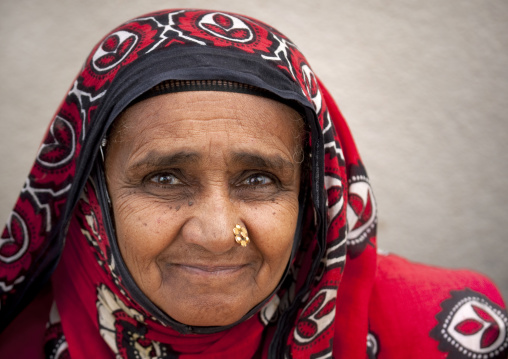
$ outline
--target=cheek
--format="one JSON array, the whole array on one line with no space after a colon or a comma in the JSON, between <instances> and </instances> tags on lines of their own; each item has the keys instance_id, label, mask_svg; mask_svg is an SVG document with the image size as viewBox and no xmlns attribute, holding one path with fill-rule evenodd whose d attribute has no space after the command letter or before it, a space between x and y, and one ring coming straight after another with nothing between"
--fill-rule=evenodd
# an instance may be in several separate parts
<instances>
[{"instance_id":1,"label":"cheek","mask_svg":"<svg viewBox=\"0 0 508 359\"><path fill-rule=\"evenodd\" d=\"M118 200L114 205L114 213L116 233L118 243L122 256L130 270L133 271L132 265L142 266L145 267L155 263L157 256L171 243L178 233L178 215L177 217L178 210L173 206L140 198L136 198L136 196L127 196Z\"/></svg>"},{"instance_id":2,"label":"cheek","mask_svg":"<svg viewBox=\"0 0 508 359\"><path fill-rule=\"evenodd\" d=\"M248 223L249 231L251 236L256 243L256 245L273 274L276 272L281 275L289 259L294 239L298 215L298 201L296 197L290 200L284 201L276 201L268 205L256 208L251 210L252 216Z\"/></svg>"}]
</instances>

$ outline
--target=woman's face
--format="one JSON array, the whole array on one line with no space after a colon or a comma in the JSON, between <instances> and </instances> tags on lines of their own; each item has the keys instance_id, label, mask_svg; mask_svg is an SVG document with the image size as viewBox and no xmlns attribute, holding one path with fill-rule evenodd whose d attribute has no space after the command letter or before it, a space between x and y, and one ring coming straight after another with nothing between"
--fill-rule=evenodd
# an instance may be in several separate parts
<instances>
[{"instance_id":1,"label":"woman's face","mask_svg":"<svg viewBox=\"0 0 508 359\"><path fill-rule=\"evenodd\" d=\"M299 185L301 168L298 154L301 148L299 115L290 107L269 99L245 94L207 91L175 93L153 97L130 107L119 118L108 146L106 161L107 182L112 202L118 244L125 263L138 286L156 305L177 321L194 326L220 326L234 323L269 295L279 283L290 256L297 222ZM237 223L246 228L251 242L245 248L235 242L233 229Z\"/></svg>"}]
</instances>

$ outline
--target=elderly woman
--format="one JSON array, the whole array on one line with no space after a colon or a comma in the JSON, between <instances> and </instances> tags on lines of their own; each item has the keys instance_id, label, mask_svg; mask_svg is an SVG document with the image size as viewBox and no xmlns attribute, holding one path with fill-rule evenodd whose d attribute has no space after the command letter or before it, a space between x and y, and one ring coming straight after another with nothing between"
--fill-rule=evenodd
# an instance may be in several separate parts
<instances>
[{"instance_id":1,"label":"elderly woman","mask_svg":"<svg viewBox=\"0 0 508 359\"><path fill-rule=\"evenodd\" d=\"M0 241L1 337L1 357L96 358L506 358L508 351L507 316L500 293L485 277L466 271L453 271L412 264L396 256L376 253L376 206L369 181L346 124L334 102L294 44L277 30L245 16L204 10L171 10L145 15L121 25L102 40L91 53L53 120Z\"/></svg>"}]
</instances>

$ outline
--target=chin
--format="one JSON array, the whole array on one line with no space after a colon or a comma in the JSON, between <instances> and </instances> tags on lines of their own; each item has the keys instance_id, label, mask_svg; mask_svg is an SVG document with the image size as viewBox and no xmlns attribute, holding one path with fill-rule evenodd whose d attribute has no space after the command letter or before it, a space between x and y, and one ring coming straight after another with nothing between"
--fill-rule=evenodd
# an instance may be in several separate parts
<instances>
[{"instance_id":1,"label":"chin","mask_svg":"<svg viewBox=\"0 0 508 359\"><path fill-rule=\"evenodd\" d=\"M198 310L191 314L189 310L180 312L181 313L187 313L184 315L169 315L178 322L191 326L204 327L227 326L239 321L243 316L247 314L248 310L246 310L240 314L236 311L223 307L216 307L214 306L210 307L206 306Z\"/></svg>"}]
</instances>

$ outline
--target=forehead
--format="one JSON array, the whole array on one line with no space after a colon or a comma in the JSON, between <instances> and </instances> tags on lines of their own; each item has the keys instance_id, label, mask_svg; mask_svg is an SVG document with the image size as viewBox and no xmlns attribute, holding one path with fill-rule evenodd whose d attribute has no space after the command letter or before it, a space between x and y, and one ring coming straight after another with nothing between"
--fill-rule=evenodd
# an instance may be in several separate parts
<instances>
[{"instance_id":1,"label":"forehead","mask_svg":"<svg viewBox=\"0 0 508 359\"><path fill-rule=\"evenodd\" d=\"M191 131L204 133L211 131L220 134L238 132L238 142L248 131L250 139L255 138L267 140L275 136L293 146L301 145L298 140L303 132L304 126L303 120L299 113L290 107L280 102L268 98L242 93L211 91L194 91L173 93L153 97L135 104L124 111L114 123L111 132L111 137L116 141L130 140L138 142L146 135L157 138L162 137L184 137Z\"/></svg>"}]
</instances>

